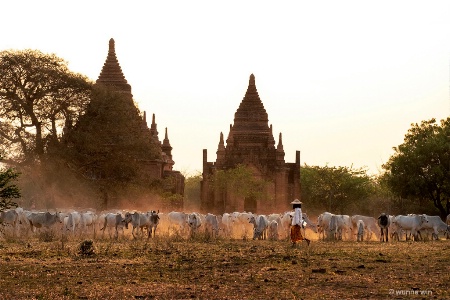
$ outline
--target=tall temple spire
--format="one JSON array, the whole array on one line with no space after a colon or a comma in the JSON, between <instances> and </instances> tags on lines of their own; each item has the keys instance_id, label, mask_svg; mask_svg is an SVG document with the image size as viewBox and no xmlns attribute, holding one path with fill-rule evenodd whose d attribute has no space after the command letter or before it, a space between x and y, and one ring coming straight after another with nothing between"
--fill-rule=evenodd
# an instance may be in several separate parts
<instances>
[{"instance_id":1,"label":"tall temple spire","mask_svg":"<svg viewBox=\"0 0 450 300\"><path fill-rule=\"evenodd\" d=\"M143 119L145 126L147 126L146 113L146 111L144 111L143 114Z\"/></svg>"},{"instance_id":2,"label":"tall temple spire","mask_svg":"<svg viewBox=\"0 0 450 300\"><path fill-rule=\"evenodd\" d=\"M277 147L277 151L284 151L282 140L282 134L280 131L279 137L279 141Z\"/></svg>"},{"instance_id":3,"label":"tall temple spire","mask_svg":"<svg viewBox=\"0 0 450 300\"><path fill-rule=\"evenodd\" d=\"M273 128L271 123L270 128L270 133L268 139L268 148L273 149L275 148L275 140L273 136Z\"/></svg>"},{"instance_id":4,"label":"tall temple spire","mask_svg":"<svg viewBox=\"0 0 450 300\"><path fill-rule=\"evenodd\" d=\"M153 114L152 117L152 122L150 128L151 135L154 140L158 142L159 142L158 134L159 134L157 130L157 125L155 121L155 114Z\"/></svg>"},{"instance_id":5,"label":"tall temple spire","mask_svg":"<svg viewBox=\"0 0 450 300\"><path fill-rule=\"evenodd\" d=\"M283 148L282 137L282 133L280 132L279 136L279 140L276 151L276 159L278 164L286 162L284 160L285 153Z\"/></svg>"},{"instance_id":6,"label":"tall temple spire","mask_svg":"<svg viewBox=\"0 0 450 300\"><path fill-rule=\"evenodd\" d=\"M224 139L222 131L220 134L219 147L222 146L224 146Z\"/></svg>"},{"instance_id":7,"label":"tall temple spire","mask_svg":"<svg viewBox=\"0 0 450 300\"><path fill-rule=\"evenodd\" d=\"M233 130L232 124L230 124L229 129L229 133L227 139L227 145L231 145L229 146L233 145L234 141L233 140L233 133L232 128Z\"/></svg>"},{"instance_id":8,"label":"tall temple spire","mask_svg":"<svg viewBox=\"0 0 450 300\"><path fill-rule=\"evenodd\" d=\"M218 146L218 150L216 151L217 157L216 163L217 163L220 165L222 165L224 161L223 161L225 157L225 150L224 139L223 132L220 132L220 138Z\"/></svg>"},{"instance_id":9,"label":"tall temple spire","mask_svg":"<svg viewBox=\"0 0 450 300\"><path fill-rule=\"evenodd\" d=\"M168 136L168 131L166 126L165 131L165 137L163 141L161 149L162 149L162 151L166 153L169 157L170 158L172 158L171 150L172 150Z\"/></svg>"},{"instance_id":10,"label":"tall temple spire","mask_svg":"<svg viewBox=\"0 0 450 300\"><path fill-rule=\"evenodd\" d=\"M125 94L129 94L132 98L131 91L131 87L126 80L116 56L115 49L115 43L112 37L109 42L109 48L107 57L100 74L96 82L97 84L101 84L109 87L113 87L115 90Z\"/></svg>"},{"instance_id":11,"label":"tall temple spire","mask_svg":"<svg viewBox=\"0 0 450 300\"><path fill-rule=\"evenodd\" d=\"M220 132L220 138L218 147L218 151L225 151L224 138L223 134L224 133Z\"/></svg>"}]
</instances>

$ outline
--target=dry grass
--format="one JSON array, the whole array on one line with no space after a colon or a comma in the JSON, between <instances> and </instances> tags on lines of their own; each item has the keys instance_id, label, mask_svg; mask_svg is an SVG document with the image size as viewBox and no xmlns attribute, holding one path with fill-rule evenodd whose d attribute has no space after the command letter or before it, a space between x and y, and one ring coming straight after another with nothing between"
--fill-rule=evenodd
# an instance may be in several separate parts
<instances>
[{"instance_id":1,"label":"dry grass","mask_svg":"<svg viewBox=\"0 0 450 300\"><path fill-rule=\"evenodd\" d=\"M133 240L126 236L118 240L94 239L92 244L80 238L57 239L45 242L36 237L25 241L12 238L0 241L0 287L2 299L347 299L426 298L449 299L450 241L381 243L377 242L329 242L313 241L309 247L304 243L294 248L286 241L266 241L215 239L199 236L193 240L174 235L158 237L151 240ZM427 295L411 295L416 292L428 291ZM409 295L389 295L393 293L404 291ZM79 246L87 247L84 253Z\"/></svg>"}]
</instances>

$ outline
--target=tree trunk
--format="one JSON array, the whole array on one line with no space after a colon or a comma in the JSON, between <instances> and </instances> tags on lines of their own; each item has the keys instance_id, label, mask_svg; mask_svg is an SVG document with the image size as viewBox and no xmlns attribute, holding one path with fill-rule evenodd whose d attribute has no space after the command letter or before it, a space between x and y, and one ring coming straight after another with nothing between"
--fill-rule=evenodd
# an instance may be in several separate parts
<instances>
[{"instance_id":1,"label":"tree trunk","mask_svg":"<svg viewBox=\"0 0 450 300\"><path fill-rule=\"evenodd\" d=\"M40 121L39 123L38 121L36 125L35 123L36 133L36 153L40 158L44 153L44 148L42 136L42 129Z\"/></svg>"},{"instance_id":2,"label":"tree trunk","mask_svg":"<svg viewBox=\"0 0 450 300\"><path fill-rule=\"evenodd\" d=\"M446 215L449 215L450 213L450 199L447 199L446 203L446 207L447 211L446 210Z\"/></svg>"},{"instance_id":3,"label":"tree trunk","mask_svg":"<svg viewBox=\"0 0 450 300\"><path fill-rule=\"evenodd\" d=\"M436 197L433 197L433 200L435 207L439 209L440 214L441 218L445 219L448 214L447 213L448 206L447 209L443 207L441 200L440 193L438 190Z\"/></svg>"}]
</instances>

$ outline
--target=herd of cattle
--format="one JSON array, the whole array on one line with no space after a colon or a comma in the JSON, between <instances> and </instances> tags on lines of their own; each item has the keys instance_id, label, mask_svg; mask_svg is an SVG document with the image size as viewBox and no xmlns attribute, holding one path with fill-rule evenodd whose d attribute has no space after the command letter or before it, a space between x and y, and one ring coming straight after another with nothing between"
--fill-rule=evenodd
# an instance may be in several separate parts
<instances>
[{"instance_id":1,"label":"herd of cattle","mask_svg":"<svg viewBox=\"0 0 450 300\"><path fill-rule=\"evenodd\" d=\"M448 238L450 234L450 215L447 216L446 222L443 222L439 216L429 216L425 214L394 215L380 214L377 220L373 217L358 215L349 216L347 215L336 215L326 212L319 215L317 225L320 229L323 238L334 239L340 240L345 239L351 240L356 236L356 241L371 240L374 236L381 241L388 241L390 237L397 240L402 240L404 234L406 239L412 239L416 240L423 239L423 233L428 237L431 232L431 239L439 239L439 233Z\"/></svg>"},{"instance_id":2,"label":"herd of cattle","mask_svg":"<svg viewBox=\"0 0 450 300\"><path fill-rule=\"evenodd\" d=\"M105 236L106 231L110 238L118 238L120 234L125 235L125 231L131 224L131 235L135 238L146 235L148 239L154 237L157 232L169 235L176 234L183 236L192 236L203 234L213 237L280 240L289 238L290 226L293 215L293 211L263 215L246 212L225 213L221 215L179 212L174 211L166 214L155 211L142 212L134 211L116 211L102 212L98 214L92 211L43 212L26 210L19 208L2 211L0 215L1 233L9 231L15 236L29 235L41 230L60 230L62 234L84 236L91 235L95 237ZM323 240L354 240L358 241L377 240L388 242L389 238L398 240L409 239L423 239L425 234L433 239L439 239L440 234L448 238L450 234L450 214L445 223L439 216L417 215L387 215L383 213L377 218L360 215L340 215L324 212L317 217L317 222L312 222L307 215L303 213L305 235L309 238L314 235Z\"/></svg>"}]
</instances>

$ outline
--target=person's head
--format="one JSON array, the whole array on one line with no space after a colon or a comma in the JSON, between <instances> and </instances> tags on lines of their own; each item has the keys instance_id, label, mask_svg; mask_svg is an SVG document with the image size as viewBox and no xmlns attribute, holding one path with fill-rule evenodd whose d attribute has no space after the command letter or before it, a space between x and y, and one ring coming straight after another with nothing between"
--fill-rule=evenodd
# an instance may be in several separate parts
<instances>
[{"instance_id":1,"label":"person's head","mask_svg":"<svg viewBox=\"0 0 450 300\"><path fill-rule=\"evenodd\" d=\"M297 208L301 208L302 202L297 199L296 199L290 203L293 205L293 209Z\"/></svg>"}]
</instances>

